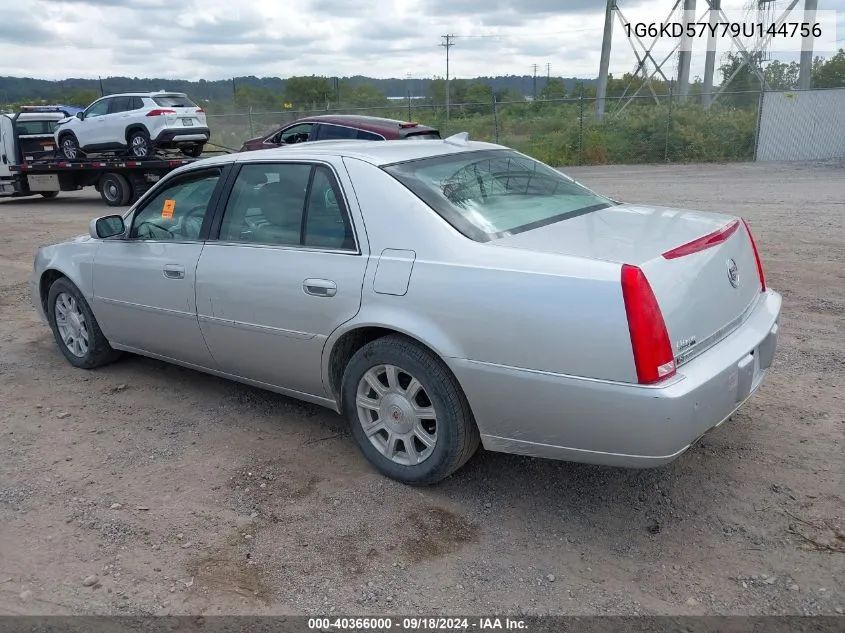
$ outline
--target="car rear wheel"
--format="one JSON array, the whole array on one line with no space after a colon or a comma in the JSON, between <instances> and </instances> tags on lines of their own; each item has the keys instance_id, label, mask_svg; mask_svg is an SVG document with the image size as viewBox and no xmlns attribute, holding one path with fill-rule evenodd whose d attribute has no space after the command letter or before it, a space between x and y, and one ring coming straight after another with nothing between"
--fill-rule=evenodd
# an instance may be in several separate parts
<instances>
[{"instance_id":1,"label":"car rear wheel","mask_svg":"<svg viewBox=\"0 0 845 633\"><path fill-rule=\"evenodd\" d=\"M40 195L45 198L50 199L55 198L59 195L59 191L47 191L43 192L40 192Z\"/></svg>"},{"instance_id":2,"label":"car rear wheel","mask_svg":"<svg viewBox=\"0 0 845 633\"><path fill-rule=\"evenodd\" d=\"M60 149L62 156L68 160L77 160L80 156L80 149L77 140L73 134L69 133L62 136L60 142Z\"/></svg>"},{"instance_id":3,"label":"car rear wheel","mask_svg":"<svg viewBox=\"0 0 845 633\"><path fill-rule=\"evenodd\" d=\"M127 139L131 154L137 158L145 158L151 156L153 152L151 140L149 135L146 130L134 130L129 135Z\"/></svg>"},{"instance_id":4,"label":"car rear wheel","mask_svg":"<svg viewBox=\"0 0 845 633\"><path fill-rule=\"evenodd\" d=\"M196 145L184 146L180 148L183 154L189 157L193 158L197 158L201 156L204 150L204 144L198 144Z\"/></svg>"},{"instance_id":5,"label":"car rear wheel","mask_svg":"<svg viewBox=\"0 0 845 633\"><path fill-rule=\"evenodd\" d=\"M468 403L458 383L440 359L426 348L402 336L392 335L371 342L360 349L351 359L345 370L342 385L343 410L350 423L353 436L366 457L381 473L400 482L417 485L433 484L447 477L465 464L478 448L480 440L477 428Z\"/></svg>"},{"instance_id":6,"label":"car rear wheel","mask_svg":"<svg viewBox=\"0 0 845 633\"><path fill-rule=\"evenodd\" d=\"M47 312L48 320L60 350L67 360L75 367L86 369L93 369L113 362L120 356L120 352L112 348L102 332L88 304L75 285L66 278L60 278L53 283L49 289L47 301Z\"/></svg>"}]
</instances>

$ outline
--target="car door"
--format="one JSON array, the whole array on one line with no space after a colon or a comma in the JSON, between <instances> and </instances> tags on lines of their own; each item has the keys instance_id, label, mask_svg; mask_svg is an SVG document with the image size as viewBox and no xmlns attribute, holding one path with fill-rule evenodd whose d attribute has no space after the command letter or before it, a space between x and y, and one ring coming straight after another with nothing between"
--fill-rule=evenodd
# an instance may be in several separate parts
<instances>
[{"instance_id":1,"label":"car door","mask_svg":"<svg viewBox=\"0 0 845 633\"><path fill-rule=\"evenodd\" d=\"M324 397L328 394L321 377L321 356L326 339L339 326L359 311L366 263L364 242L355 231L350 202L343 194L339 171L329 163L291 162L248 163L241 166L216 229L218 239L207 242L197 266L197 309L200 325L212 354L225 372L298 393Z\"/></svg>"},{"instance_id":2,"label":"car door","mask_svg":"<svg viewBox=\"0 0 845 633\"><path fill-rule=\"evenodd\" d=\"M105 116L104 137L101 143L116 144L126 144L126 129L130 121L133 99L131 96L120 96L112 99L108 112Z\"/></svg>"},{"instance_id":3,"label":"car door","mask_svg":"<svg viewBox=\"0 0 845 633\"><path fill-rule=\"evenodd\" d=\"M107 133L106 131L107 117L113 98L107 97L94 102L85 112L84 117L73 129L76 135L80 147L84 147L99 146L106 142Z\"/></svg>"},{"instance_id":4,"label":"car door","mask_svg":"<svg viewBox=\"0 0 845 633\"><path fill-rule=\"evenodd\" d=\"M128 232L119 239L104 239L95 253L93 279L95 313L108 339L126 347L202 367L213 368L214 362L205 344L197 322L194 284L196 268L227 167L213 166L188 171L164 181L161 187L150 193L130 219Z\"/></svg>"}]
</instances>

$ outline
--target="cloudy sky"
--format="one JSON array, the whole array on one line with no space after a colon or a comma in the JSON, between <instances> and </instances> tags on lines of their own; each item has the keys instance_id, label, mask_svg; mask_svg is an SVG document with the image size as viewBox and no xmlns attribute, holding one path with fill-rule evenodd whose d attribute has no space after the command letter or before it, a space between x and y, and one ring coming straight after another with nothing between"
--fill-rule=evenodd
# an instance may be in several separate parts
<instances>
[{"instance_id":1,"label":"cloudy sky","mask_svg":"<svg viewBox=\"0 0 845 633\"><path fill-rule=\"evenodd\" d=\"M286 77L307 74L346 76L360 74L378 77L427 77L445 74L445 49L440 46L442 34L457 34L450 56L453 77L531 73L533 63L544 76L550 63L552 75L592 77L598 73L605 0L17 0L26 10L4 13L0 28L0 74L55 79L70 77L124 76L216 79L247 75ZM628 21L661 22L667 17L674 0L619 0L619 6ZM611 72L619 74L632 70L637 60L620 24L615 23ZM837 10L838 31L826 40L845 47L845 0L818 0L819 10ZM756 15L744 8L753 0L722 0L722 8L731 20L755 21ZM704 39L694 44L692 76L703 74ZM801 20L803 0L788 20ZM778 14L789 4L784 0L774 2ZM698 0L698 14L706 10L706 0ZM777 58L794 59L798 56L777 52ZM667 67L674 76L676 66L672 62Z\"/></svg>"}]
</instances>

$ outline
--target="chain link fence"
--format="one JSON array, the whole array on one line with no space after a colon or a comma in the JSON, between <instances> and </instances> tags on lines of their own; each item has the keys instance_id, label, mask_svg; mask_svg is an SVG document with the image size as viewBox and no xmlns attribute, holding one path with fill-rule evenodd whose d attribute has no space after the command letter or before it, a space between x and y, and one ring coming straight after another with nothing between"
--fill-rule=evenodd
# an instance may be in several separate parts
<instances>
[{"instance_id":1,"label":"chain link fence","mask_svg":"<svg viewBox=\"0 0 845 633\"><path fill-rule=\"evenodd\" d=\"M423 100L406 99L384 106L364 108L346 107L270 112L251 109L230 114L209 114L213 143L237 151L247 139L269 134L280 127L303 117L318 114L359 114L413 121L436 127L443 137L460 132L468 132L471 139L494 142L514 148L554 166L654 163L727 162L755 160L763 92L721 92L717 101L708 107L701 105L701 96L692 94L683 100L672 94L606 98L601 119L596 116L596 99L581 96L530 101L495 101L450 104L448 120L445 105L434 105Z\"/></svg>"}]
</instances>

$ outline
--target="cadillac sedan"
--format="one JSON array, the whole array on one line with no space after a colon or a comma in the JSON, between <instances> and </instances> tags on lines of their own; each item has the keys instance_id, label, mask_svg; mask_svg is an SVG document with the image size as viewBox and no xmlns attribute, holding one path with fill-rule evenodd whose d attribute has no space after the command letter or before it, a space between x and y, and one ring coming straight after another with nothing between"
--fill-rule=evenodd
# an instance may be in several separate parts
<instances>
[{"instance_id":1,"label":"cadillac sedan","mask_svg":"<svg viewBox=\"0 0 845 633\"><path fill-rule=\"evenodd\" d=\"M460 468L482 445L486 450L623 467L654 467L673 461L705 433L729 418L757 389L774 359L782 297L767 287L759 254L746 221L736 216L622 203L594 192L556 170L506 147L467 140L465 133L444 140L314 143L204 159L169 173L124 214L93 219L87 235L37 250L31 284L34 307L52 330L61 353L74 367L92 369L113 362L124 352L145 355L322 405L345 416L362 454L383 474L411 485L436 483Z\"/></svg>"}]
</instances>

